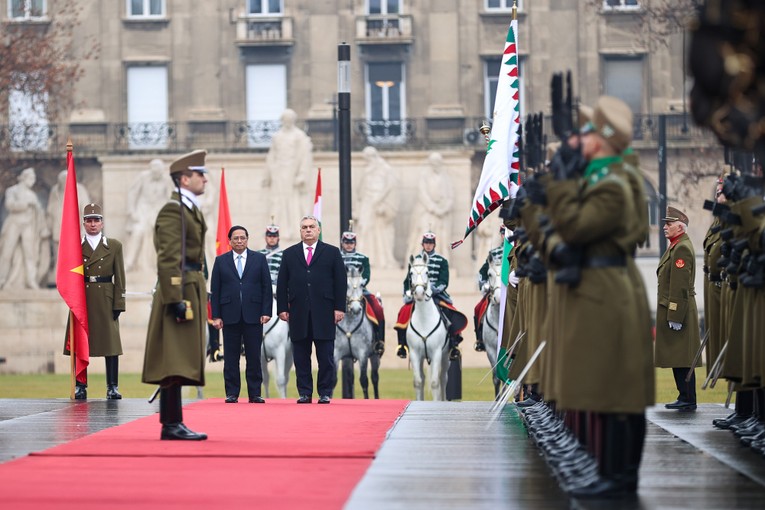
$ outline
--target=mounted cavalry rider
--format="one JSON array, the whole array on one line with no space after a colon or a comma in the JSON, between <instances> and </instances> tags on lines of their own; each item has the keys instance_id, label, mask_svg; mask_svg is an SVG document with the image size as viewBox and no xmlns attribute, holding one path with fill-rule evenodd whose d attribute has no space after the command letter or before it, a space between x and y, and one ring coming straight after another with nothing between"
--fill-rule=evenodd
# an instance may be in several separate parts
<instances>
[{"instance_id":1,"label":"mounted cavalry rider","mask_svg":"<svg viewBox=\"0 0 765 510\"><path fill-rule=\"evenodd\" d=\"M422 254L428 255L428 274L433 298L447 321L448 327L450 353L449 358L453 360L460 358L460 352L457 346L463 339L460 334L467 325L467 318L454 308L452 300L446 291L449 283L449 274L448 261L442 256L435 252L436 238L434 232L427 232L423 235L422 244ZM406 277L404 281L404 304L399 312L397 322L394 328L398 333L398 344L397 357L406 358L408 349L406 338L406 331L409 325L413 306L413 300L410 287L409 275L411 266L407 270Z\"/></svg>"},{"instance_id":2,"label":"mounted cavalry rider","mask_svg":"<svg viewBox=\"0 0 765 510\"><path fill-rule=\"evenodd\" d=\"M356 251L357 235L354 231L350 231L343 232L341 241L341 254L347 271L352 267L357 269L362 278L363 294L368 306L366 312L373 325L375 342L373 348L374 352L380 356L383 356L385 345L385 320L383 307L377 298L367 290L366 286L370 280L371 274L369 259L367 256Z\"/></svg>"},{"instance_id":3,"label":"mounted cavalry rider","mask_svg":"<svg viewBox=\"0 0 765 510\"><path fill-rule=\"evenodd\" d=\"M271 278L273 283L275 283L281 264L283 251L279 246L280 235L278 226L274 224L272 219L272 223L266 227L265 236L266 248L259 250L258 253L264 254L266 257Z\"/></svg>"},{"instance_id":4,"label":"mounted cavalry rider","mask_svg":"<svg viewBox=\"0 0 765 510\"><path fill-rule=\"evenodd\" d=\"M479 270L478 277L479 288L482 293L482 297L474 309L474 323L476 338L474 349L479 352L485 352L485 347L482 335L482 322L489 304L490 298L489 270L493 260L500 259L503 255L503 243L496 247L491 249L484 263ZM505 226L501 225L499 231L502 239L504 240L505 232Z\"/></svg>"}]
</instances>

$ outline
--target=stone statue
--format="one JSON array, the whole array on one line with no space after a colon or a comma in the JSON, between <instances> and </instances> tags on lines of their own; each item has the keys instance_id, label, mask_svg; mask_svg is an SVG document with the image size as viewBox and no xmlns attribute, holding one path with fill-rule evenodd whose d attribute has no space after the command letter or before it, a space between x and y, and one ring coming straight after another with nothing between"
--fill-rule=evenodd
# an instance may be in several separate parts
<instances>
[{"instance_id":1,"label":"stone statue","mask_svg":"<svg viewBox=\"0 0 765 510\"><path fill-rule=\"evenodd\" d=\"M281 116L281 128L273 135L270 149L266 157L267 176L264 180L263 185L270 188L270 207L269 214L274 216L282 224L298 224L301 217L310 212L309 182L312 166L312 144L309 136L295 125L297 117L296 113L290 109L286 109ZM284 231L287 236L293 235L292 239L295 239L294 235Z\"/></svg>"},{"instance_id":2,"label":"stone statue","mask_svg":"<svg viewBox=\"0 0 765 510\"><path fill-rule=\"evenodd\" d=\"M400 267L393 254L395 236L393 223L398 211L398 197L397 193L398 183L395 173L388 163L383 159L375 148L370 146L365 148L362 153L367 163L366 170L359 184L358 217L358 233L360 247L370 259L372 267L384 269Z\"/></svg>"},{"instance_id":3,"label":"stone statue","mask_svg":"<svg viewBox=\"0 0 765 510\"><path fill-rule=\"evenodd\" d=\"M57 182L51 189L46 207L48 227L51 233L51 263L48 278L48 282L55 285L57 256L60 238L61 223L65 190L67 175L67 170L62 170L58 175ZM84 209L85 205L91 202L89 193L83 184L77 182L78 208L78 215ZM81 226L81 234L84 235L83 230Z\"/></svg>"},{"instance_id":4,"label":"stone statue","mask_svg":"<svg viewBox=\"0 0 765 510\"><path fill-rule=\"evenodd\" d=\"M440 153L432 152L427 159L427 166L419 180L421 184L417 193L417 199L411 213L410 234L407 246L407 253L419 253L423 232L431 231L447 243L452 242L451 214L454 201L454 192L448 171L444 168L443 159Z\"/></svg>"},{"instance_id":5,"label":"stone statue","mask_svg":"<svg viewBox=\"0 0 765 510\"><path fill-rule=\"evenodd\" d=\"M156 257L153 246L153 232L155 220L160 209L167 201L172 188L172 182L162 160L154 159L149 162L149 168L141 172L128 190L127 199L127 207L126 228L127 238L124 244L125 250L125 267L128 272L136 271L142 268L151 269L150 261L154 261Z\"/></svg>"},{"instance_id":6,"label":"stone statue","mask_svg":"<svg viewBox=\"0 0 765 510\"><path fill-rule=\"evenodd\" d=\"M0 232L0 289L21 288L38 289L41 278L46 276L50 260L50 233L43 208L36 194L32 189L36 181L35 169L30 167L23 170L18 177L18 183L8 188L5 193L5 207L8 213Z\"/></svg>"}]
</instances>

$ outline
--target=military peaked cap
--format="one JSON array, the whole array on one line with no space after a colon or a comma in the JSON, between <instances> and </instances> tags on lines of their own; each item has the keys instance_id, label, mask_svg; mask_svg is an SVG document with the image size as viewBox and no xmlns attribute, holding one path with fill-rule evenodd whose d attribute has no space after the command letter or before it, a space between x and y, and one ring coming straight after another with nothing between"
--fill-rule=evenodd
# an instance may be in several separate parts
<instances>
[{"instance_id":1,"label":"military peaked cap","mask_svg":"<svg viewBox=\"0 0 765 510\"><path fill-rule=\"evenodd\" d=\"M671 221L680 221L688 225L689 223L689 219L687 215L678 209L669 205L666 212L666 216L663 221L673 222Z\"/></svg>"},{"instance_id":2,"label":"military peaked cap","mask_svg":"<svg viewBox=\"0 0 765 510\"><path fill-rule=\"evenodd\" d=\"M93 203L89 203L84 207L83 214L83 219L88 218L103 218L102 209L100 205Z\"/></svg>"},{"instance_id":3,"label":"military peaked cap","mask_svg":"<svg viewBox=\"0 0 765 510\"><path fill-rule=\"evenodd\" d=\"M205 159L207 152L206 150L195 150L176 159L170 165L170 175L188 170L190 170L202 173L206 173L205 163Z\"/></svg>"},{"instance_id":4,"label":"military peaked cap","mask_svg":"<svg viewBox=\"0 0 765 510\"><path fill-rule=\"evenodd\" d=\"M601 96L594 107L590 121L583 126L581 133L585 134L595 132L602 136L611 147L618 153L622 153L631 144L633 132L633 115L628 105L622 100L609 96Z\"/></svg>"}]
</instances>

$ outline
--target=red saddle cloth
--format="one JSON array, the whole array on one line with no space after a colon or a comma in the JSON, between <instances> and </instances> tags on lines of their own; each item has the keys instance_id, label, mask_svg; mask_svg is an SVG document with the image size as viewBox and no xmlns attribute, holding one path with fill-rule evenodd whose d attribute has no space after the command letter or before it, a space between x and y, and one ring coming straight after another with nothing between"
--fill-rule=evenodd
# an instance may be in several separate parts
<instances>
[{"instance_id":1,"label":"red saddle cloth","mask_svg":"<svg viewBox=\"0 0 765 510\"><path fill-rule=\"evenodd\" d=\"M460 333L467 325L467 318L453 306L454 305L445 301L438 301L437 305L453 313L444 313L452 322L455 333ZM405 329L408 327L412 312L414 308L414 301L403 305L399 312L394 329Z\"/></svg>"}]
</instances>

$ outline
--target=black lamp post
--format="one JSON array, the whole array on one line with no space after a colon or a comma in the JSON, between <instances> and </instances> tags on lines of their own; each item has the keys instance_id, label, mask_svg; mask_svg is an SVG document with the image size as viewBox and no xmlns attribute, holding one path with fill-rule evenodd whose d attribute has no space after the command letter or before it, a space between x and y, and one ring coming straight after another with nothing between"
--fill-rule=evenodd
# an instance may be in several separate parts
<instances>
[{"instance_id":1,"label":"black lamp post","mask_svg":"<svg viewBox=\"0 0 765 510\"><path fill-rule=\"evenodd\" d=\"M339 178L340 218L340 232L346 231L352 216L351 167L351 127L350 104L350 46L344 42L338 45L338 136Z\"/></svg>"}]
</instances>

